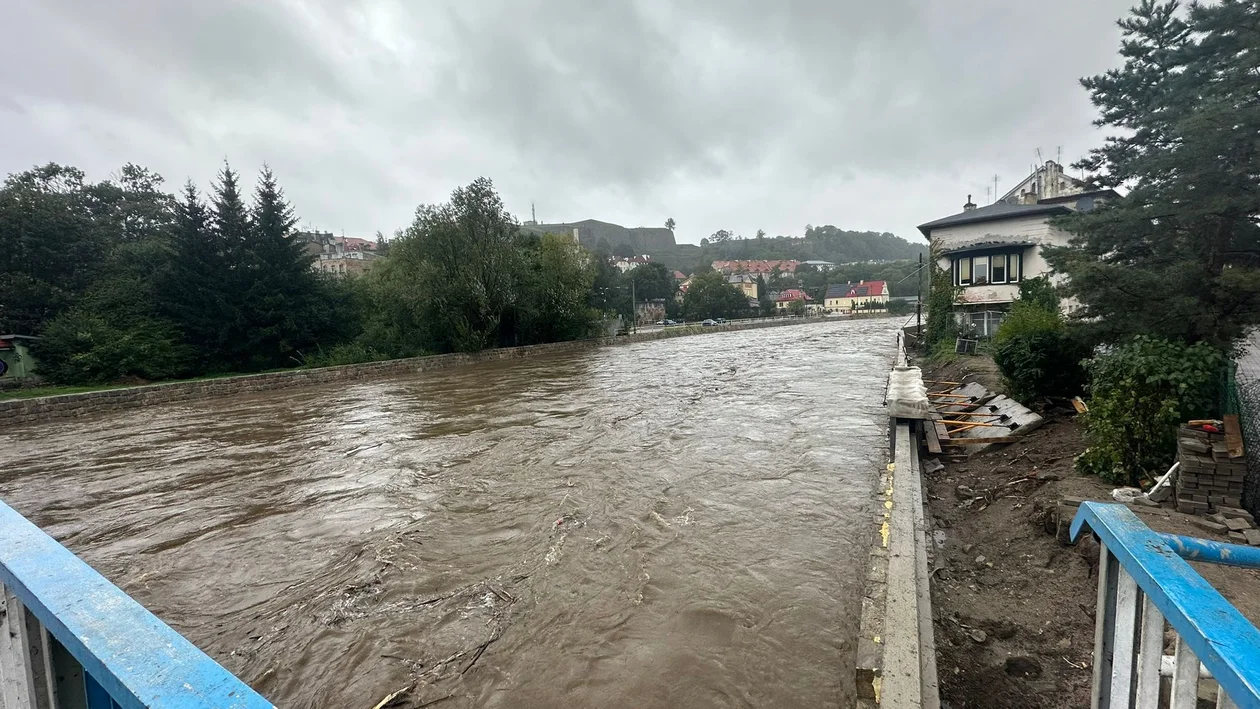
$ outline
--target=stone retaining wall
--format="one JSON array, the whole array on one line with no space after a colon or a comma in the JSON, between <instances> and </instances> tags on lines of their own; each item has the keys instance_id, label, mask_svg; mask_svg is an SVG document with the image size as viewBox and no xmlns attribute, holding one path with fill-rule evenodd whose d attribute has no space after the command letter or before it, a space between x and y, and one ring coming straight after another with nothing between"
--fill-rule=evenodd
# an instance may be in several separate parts
<instances>
[{"instance_id":1,"label":"stone retaining wall","mask_svg":"<svg viewBox=\"0 0 1260 709\"><path fill-rule=\"evenodd\" d=\"M628 344L681 336L827 321L822 319L797 319L730 323L713 327L674 327L626 336L493 349L472 353L455 353L313 369L298 369L267 373L188 381L25 399L0 400L0 420L8 426L25 423L83 416L101 412L116 411L163 403L178 402L228 395L351 380L370 379L391 375L435 370L487 361L511 359L546 353L570 352L603 346Z\"/></svg>"}]
</instances>

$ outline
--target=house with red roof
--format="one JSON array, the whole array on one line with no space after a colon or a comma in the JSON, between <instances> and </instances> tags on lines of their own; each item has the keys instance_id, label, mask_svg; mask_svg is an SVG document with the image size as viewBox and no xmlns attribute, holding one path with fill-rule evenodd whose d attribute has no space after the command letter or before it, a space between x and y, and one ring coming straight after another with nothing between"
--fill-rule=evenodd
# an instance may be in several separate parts
<instances>
[{"instance_id":1,"label":"house with red roof","mask_svg":"<svg viewBox=\"0 0 1260 709\"><path fill-rule=\"evenodd\" d=\"M856 284L849 283L829 285L824 298L824 307L827 313L852 312L858 310L886 309L889 298L889 291L886 281L867 281L863 280Z\"/></svg>"},{"instance_id":2,"label":"house with red roof","mask_svg":"<svg viewBox=\"0 0 1260 709\"><path fill-rule=\"evenodd\" d=\"M798 289L787 289L780 292L775 298L775 306L777 311L784 311L788 310L793 302L800 301L808 308L812 304L814 299L808 295L805 291Z\"/></svg>"},{"instance_id":3,"label":"house with red roof","mask_svg":"<svg viewBox=\"0 0 1260 709\"><path fill-rule=\"evenodd\" d=\"M335 240L343 245L345 251L375 251L377 248L377 243L371 240L354 237L337 237Z\"/></svg>"}]
</instances>

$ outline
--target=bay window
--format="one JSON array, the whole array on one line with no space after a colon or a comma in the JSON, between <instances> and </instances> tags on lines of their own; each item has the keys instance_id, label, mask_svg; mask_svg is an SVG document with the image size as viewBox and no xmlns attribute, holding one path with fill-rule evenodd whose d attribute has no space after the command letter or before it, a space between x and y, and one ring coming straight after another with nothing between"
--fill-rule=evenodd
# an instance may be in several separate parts
<instances>
[{"instance_id":1,"label":"bay window","mask_svg":"<svg viewBox=\"0 0 1260 709\"><path fill-rule=\"evenodd\" d=\"M954 285L961 287L973 285L990 285L1018 283L1022 276L1022 257L1020 251L1000 253L986 253L978 255L957 256L953 258L953 275Z\"/></svg>"}]
</instances>

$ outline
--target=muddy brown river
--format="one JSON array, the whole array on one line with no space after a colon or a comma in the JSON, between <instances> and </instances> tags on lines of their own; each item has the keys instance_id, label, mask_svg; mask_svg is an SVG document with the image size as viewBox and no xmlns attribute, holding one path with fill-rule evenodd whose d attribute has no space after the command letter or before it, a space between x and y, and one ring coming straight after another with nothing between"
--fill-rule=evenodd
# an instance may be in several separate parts
<instances>
[{"instance_id":1,"label":"muddy brown river","mask_svg":"<svg viewBox=\"0 0 1260 709\"><path fill-rule=\"evenodd\" d=\"M859 320L715 334L479 365L381 380L215 399L8 429L1 436L0 496L280 707L372 707L388 694L410 686L395 706L476 707L848 707L853 701L853 658L863 581L871 495L886 439L881 402L898 320Z\"/></svg>"}]
</instances>

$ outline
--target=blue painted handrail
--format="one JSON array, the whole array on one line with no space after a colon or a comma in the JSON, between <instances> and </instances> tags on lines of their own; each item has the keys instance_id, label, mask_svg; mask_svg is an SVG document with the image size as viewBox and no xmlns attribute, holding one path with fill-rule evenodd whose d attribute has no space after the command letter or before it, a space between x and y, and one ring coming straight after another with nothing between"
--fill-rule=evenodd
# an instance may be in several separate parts
<instances>
[{"instance_id":1,"label":"blue painted handrail","mask_svg":"<svg viewBox=\"0 0 1260 709\"><path fill-rule=\"evenodd\" d=\"M82 666L85 672L104 689L121 709L270 709L270 703L61 545L4 503L0 503L0 579Z\"/></svg>"},{"instance_id":2,"label":"blue painted handrail","mask_svg":"<svg viewBox=\"0 0 1260 709\"><path fill-rule=\"evenodd\" d=\"M1071 538L1075 541L1086 528L1095 534L1155 605L1238 707L1245 709L1260 709L1260 631L1243 616L1182 558L1183 553L1196 560L1220 562L1243 566L1253 566L1257 557L1251 556L1252 563L1239 563L1234 550L1246 548L1154 532L1124 505L1087 502L1081 504L1071 526Z\"/></svg>"}]
</instances>

